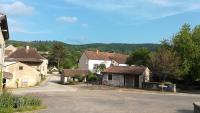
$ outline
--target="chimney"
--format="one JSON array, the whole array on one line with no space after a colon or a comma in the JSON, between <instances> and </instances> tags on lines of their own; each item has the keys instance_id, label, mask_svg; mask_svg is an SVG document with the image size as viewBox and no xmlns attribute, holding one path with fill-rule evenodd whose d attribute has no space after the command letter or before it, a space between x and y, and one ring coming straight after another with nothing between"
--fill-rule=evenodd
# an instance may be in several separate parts
<instances>
[{"instance_id":1,"label":"chimney","mask_svg":"<svg viewBox=\"0 0 200 113\"><path fill-rule=\"evenodd\" d=\"M26 50L28 51L30 47L28 46L26 46Z\"/></svg>"},{"instance_id":2,"label":"chimney","mask_svg":"<svg viewBox=\"0 0 200 113\"><path fill-rule=\"evenodd\" d=\"M96 52L97 56L99 54L99 50L97 48Z\"/></svg>"}]
</instances>

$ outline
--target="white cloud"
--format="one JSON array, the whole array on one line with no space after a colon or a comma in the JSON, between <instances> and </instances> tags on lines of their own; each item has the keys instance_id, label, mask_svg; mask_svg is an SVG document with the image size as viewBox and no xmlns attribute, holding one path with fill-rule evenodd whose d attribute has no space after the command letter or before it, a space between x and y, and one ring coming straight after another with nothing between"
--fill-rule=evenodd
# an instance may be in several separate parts
<instances>
[{"instance_id":1,"label":"white cloud","mask_svg":"<svg viewBox=\"0 0 200 113\"><path fill-rule=\"evenodd\" d=\"M7 3L0 3L0 12L6 13L6 14L14 16L25 15L32 15L36 13L35 9L31 6L27 5L20 1L13 1L15 2Z\"/></svg>"},{"instance_id":2,"label":"white cloud","mask_svg":"<svg viewBox=\"0 0 200 113\"><path fill-rule=\"evenodd\" d=\"M78 18L74 16L60 16L62 17L57 17L56 20L59 21L67 23L76 23L78 20Z\"/></svg>"},{"instance_id":3,"label":"white cloud","mask_svg":"<svg viewBox=\"0 0 200 113\"><path fill-rule=\"evenodd\" d=\"M188 12L194 11L198 11L200 8L200 1L190 0L65 0L66 3L69 4L77 5L78 6L92 9L100 11L102 11L121 15L127 18L127 16L128 16L134 19L142 19L149 20L163 18L170 16L171 16Z\"/></svg>"}]
</instances>

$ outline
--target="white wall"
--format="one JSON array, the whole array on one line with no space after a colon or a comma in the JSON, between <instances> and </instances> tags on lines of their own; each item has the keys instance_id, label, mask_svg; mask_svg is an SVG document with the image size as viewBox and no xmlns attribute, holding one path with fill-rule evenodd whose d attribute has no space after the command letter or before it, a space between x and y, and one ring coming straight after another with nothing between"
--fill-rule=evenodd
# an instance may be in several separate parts
<instances>
[{"instance_id":1,"label":"white wall","mask_svg":"<svg viewBox=\"0 0 200 113\"><path fill-rule=\"evenodd\" d=\"M48 67L48 60L46 59L41 60L43 61L41 65L39 66L41 74L46 75L47 75Z\"/></svg>"},{"instance_id":2,"label":"white wall","mask_svg":"<svg viewBox=\"0 0 200 113\"><path fill-rule=\"evenodd\" d=\"M112 61L99 60L89 60L88 63L88 68L91 72L95 72L94 68L93 70L95 64L99 64L97 65L101 64L105 64L107 69L109 66L110 68L111 62Z\"/></svg>"},{"instance_id":3,"label":"white wall","mask_svg":"<svg viewBox=\"0 0 200 113\"><path fill-rule=\"evenodd\" d=\"M129 66L126 64L119 64L119 66Z\"/></svg>"}]
</instances>

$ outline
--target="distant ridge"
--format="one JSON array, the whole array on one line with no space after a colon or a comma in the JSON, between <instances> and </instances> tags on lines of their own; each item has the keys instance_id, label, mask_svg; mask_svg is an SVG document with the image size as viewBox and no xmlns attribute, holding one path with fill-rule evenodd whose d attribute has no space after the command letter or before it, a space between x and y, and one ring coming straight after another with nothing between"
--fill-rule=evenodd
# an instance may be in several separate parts
<instances>
[{"instance_id":1,"label":"distant ridge","mask_svg":"<svg viewBox=\"0 0 200 113\"><path fill-rule=\"evenodd\" d=\"M50 51L50 50L54 43L63 43L69 51L70 50L79 51L81 52L85 50L94 50L99 49L101 51L116 52L120 53L124 53L128 54L137 49L140 48L144 47L150 50L151 51L155 51L159 44L148 43L138 44L120 43L99 43L83 44L77 45L73 44L69 44L59 41L20 41L10 40L5 44L11 44L18 47L20 46L24 46L29 45L36 48L40 51Z\"/></svg>"}]
</instances>

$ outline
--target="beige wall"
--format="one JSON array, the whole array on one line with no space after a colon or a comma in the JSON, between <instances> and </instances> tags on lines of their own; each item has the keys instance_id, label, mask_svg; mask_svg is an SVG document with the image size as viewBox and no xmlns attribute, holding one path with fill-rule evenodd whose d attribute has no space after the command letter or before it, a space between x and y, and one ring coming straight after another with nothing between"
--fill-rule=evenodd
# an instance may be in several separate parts
<instances>
[{"instance_id":1,"label":"beige wall","mask_svg":"<svg viewBox=\"0 0 200 113\"><path fill-rule=\"evenodd\" d=\"M46 59L41 60L43 61L41 65L39 66L41 74L46 75L47 75L48 67L48 60Z\"/></svg>"},{"instance_id":2,"label":"beige wall","mask_svg":"<svg viewBox=\"0 0 200 113\"><path fill-rule=\"evenodd\" d=\"M7 50L12 51L8 54L9 53L5 54L5 57L9 57L7 56L13 53L13 52L17 50L17 48L12 45L10 45L6 47L5 50L6 51Z\"/></svg>"},{"instance_id":3,"label":"beige wall","mask_svg":"<svg viewBox=\"0 0 200 113\"><path fill-rule=\"evenodd\" d=\"M13 74L13 78L11 80L7 80L7 82L6 87L11 88L16 88L17 86L17 82L19 79L18 86L21 87L25 87L34 86L38 83L39 83L41 79L40 74L38 71L31 67L25 64L18 62L7 66L6 65L5 71L8 72L12 73ZM21 71L19 68L20 66L24 68Z\"/></svg>"}]
</instances>

